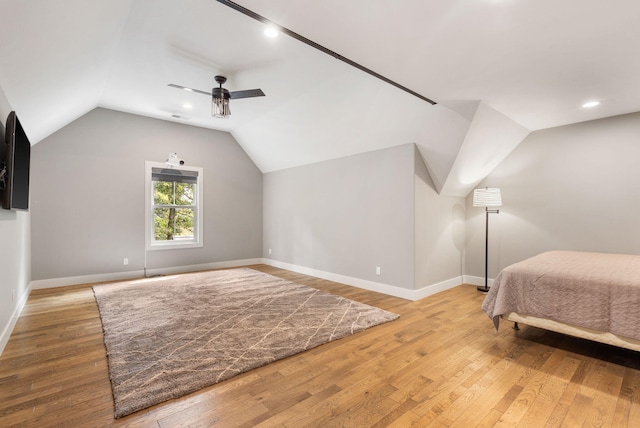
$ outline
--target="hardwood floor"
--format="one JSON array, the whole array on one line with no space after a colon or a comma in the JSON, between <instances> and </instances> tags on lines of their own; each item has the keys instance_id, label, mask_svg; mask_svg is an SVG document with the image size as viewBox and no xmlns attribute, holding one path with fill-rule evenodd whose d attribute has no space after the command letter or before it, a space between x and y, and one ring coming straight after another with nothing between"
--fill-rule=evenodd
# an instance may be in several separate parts
<instances>
[{"instance_id":1,"label":"hardwood floor","mask_svg":"<svg viewBox=\"0 0 640 428\"><path fill-rule=\"evenodd\" d=\"M90 285L33 291L0 360L0 426L48 427L53 426L86 427L122 426L139 427L411 427L444 426L611 427L640 426L640 354L525 326L517 333L504 323L498 335L480 307L483 297L474 286L463 285L416 302L391 297L259 264L255 269L401 314L400 319L254 370L182 398L167 402L114 421L113 406L100 318Z\"/></svg>"}]
</instances>

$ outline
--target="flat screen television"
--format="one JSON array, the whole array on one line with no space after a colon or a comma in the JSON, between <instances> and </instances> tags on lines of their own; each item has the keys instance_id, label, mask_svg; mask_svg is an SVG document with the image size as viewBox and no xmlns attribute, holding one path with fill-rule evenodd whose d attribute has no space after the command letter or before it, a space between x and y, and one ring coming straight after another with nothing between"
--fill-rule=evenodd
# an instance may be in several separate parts
<instances>
[{"instance_id":1,"label":"flat screen television","mask_svg":"<svg viewBox=\"0 0 640 428\"><path fill-rule=\"evenodd\" d=\"M0 200L3 209L10 210L28 210L29 206L29 187L30 157L31 145L14 110L7 117L4 142L0 151Z\"/></svg>"}]
</instances>

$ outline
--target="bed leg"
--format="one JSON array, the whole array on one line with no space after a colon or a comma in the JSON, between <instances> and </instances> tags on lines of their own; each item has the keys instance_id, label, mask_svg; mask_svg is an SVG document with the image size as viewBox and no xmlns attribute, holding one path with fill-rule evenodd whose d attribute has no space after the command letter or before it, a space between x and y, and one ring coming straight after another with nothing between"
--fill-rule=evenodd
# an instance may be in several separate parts
<instances>
[{"instance_id":1,"label":"bed leg","mask_svg":"<svg viewBox=\"0 0 640 428\"><path fill-rule=\"evenodd\" d=\"M519 322L514 322L513 329L516 330L520 330L518 323Z\"/></svg>"}]
</instances>

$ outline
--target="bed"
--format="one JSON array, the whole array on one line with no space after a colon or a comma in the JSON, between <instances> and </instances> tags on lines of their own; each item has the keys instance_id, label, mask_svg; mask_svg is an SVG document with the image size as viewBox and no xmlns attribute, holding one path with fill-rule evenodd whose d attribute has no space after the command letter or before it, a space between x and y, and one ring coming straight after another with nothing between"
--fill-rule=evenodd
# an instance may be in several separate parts
<instances>
[{"instance_id":1,"label":"bed","mask_svg":"<svg viewBox=\"0 0 640 428\"><path fill-rule=\"evenodd\" d=\"M598 253L567 251L549 251L509 266L499 273L485 299L482 308L493 321L498 330L500 318L633 350L640 352L640 255Z\"/></svg>"}]
</instances>

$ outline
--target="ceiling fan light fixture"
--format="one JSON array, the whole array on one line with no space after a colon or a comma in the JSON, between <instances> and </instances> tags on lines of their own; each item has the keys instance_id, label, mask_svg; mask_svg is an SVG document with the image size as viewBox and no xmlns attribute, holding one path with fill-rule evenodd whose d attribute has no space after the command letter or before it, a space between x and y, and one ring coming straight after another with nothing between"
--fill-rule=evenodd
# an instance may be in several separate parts
<instances>
[{"instance_id":1,"label":"ceiling fan light fixture","mask_svg":"<svg viewBox=\"0 0 640 428\"><path fill-rule=\"evenodd\" d=\"M228 118L230 115L230 107L229 103L230 99L230 95L229 91L225 89L220 87L221 88L212 88L212 116L218 118Z\"/></svg>"}]
</instances>

